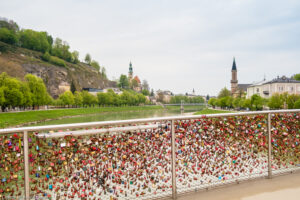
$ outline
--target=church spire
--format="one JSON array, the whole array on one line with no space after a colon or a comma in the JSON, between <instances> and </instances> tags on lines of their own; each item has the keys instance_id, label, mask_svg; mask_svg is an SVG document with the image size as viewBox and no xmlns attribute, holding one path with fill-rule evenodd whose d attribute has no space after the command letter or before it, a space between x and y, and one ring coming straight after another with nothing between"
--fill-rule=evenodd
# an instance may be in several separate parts
<instances>
[{"instance_id":1,"label":"church spire","mask_svg":"<svg viewBox=\"0 0 300 200\"><path fill-rule=\"evenodd\" d=\"M235 70L236 72L237 68L236 67L235 56L233 60L232 70Z\"/></svg>"}]
</instances>

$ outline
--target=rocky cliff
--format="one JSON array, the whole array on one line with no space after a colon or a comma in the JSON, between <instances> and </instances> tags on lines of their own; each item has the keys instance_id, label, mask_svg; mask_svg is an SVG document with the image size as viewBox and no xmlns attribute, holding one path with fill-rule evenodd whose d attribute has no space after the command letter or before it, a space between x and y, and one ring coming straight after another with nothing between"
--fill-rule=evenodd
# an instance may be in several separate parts
<instances>
[{"instance_id":1,"label":"rocky cliff","mask_svg":"<svg viewBox=\"0 0 300 200\"><path fill-rule=\"evenodd\" d=\"M83 63L74 64L66 62L66 67L56 66L50 63L46 62L41 59L42 53L30 50L9 45L0 41L0 73L5 72L9 75L21 79L23 79L26 74L30 73L42 78L46 85L49 93L55 98L62 92L59 88L65 85L71 85L72 81L78 91L82 90L82 88L97 88L101 89L107 87L116 87L116 82L108 80L101 75L101 73L96 70L92 67Z\"/></svg>"}]
</instances>

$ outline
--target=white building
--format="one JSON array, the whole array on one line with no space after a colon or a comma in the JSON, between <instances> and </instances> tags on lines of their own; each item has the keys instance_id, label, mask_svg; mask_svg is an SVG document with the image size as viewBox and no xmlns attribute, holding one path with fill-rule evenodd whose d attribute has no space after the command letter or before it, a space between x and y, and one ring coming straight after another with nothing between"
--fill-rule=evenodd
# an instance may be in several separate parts
<instances>
[{"instance_id":1,"label":"white building","mask_svg":"<svg viewBox=\"0 0 300 200\"><path fill-rule=\"evenodd\" d=\"M247 98L251 98L252 95L257 94L264 98L268 98L272 96L275 92L281 94L286 92L289 94L295 94L300 95L300 81L295 80L290 78L288 78L285 76L279 77L278 75L278 77L270 81L263 81L255 83L251 85L247 88Z\"/></svg>"}]
</instances>

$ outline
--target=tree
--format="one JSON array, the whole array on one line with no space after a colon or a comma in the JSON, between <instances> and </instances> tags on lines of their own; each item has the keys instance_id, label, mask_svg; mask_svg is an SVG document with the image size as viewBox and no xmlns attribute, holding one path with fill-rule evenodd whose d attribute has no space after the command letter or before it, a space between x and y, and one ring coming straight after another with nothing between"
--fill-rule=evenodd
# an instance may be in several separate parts
<instances>
[{"instance_id":1,"label":"tree","mask_svg":"<svg viewBox=\"0 0 300 200\"><path fill-rule=\"evenodd\" d=\"M231 96L231 92L225 87L219 92L218 98L223 98L224 97Z\"/></svg>"},{"instance_id":2,"label":"tree","mask_svg":"<svg viewBox=\"0 0 300 200\"><path fill-rule=\"evenodd\" d=\"M251 100L249 99L245 99L240 103L242 103L242 107L245 108L251 109L252 108L251 105Z\"/></svg>"},{"instance_id":3,"label":"tree","mask_svg":"<svg viewBox=\"0 0 300 200\"><path fill-rule=\"evenodd\" d=\"M264 101L262 97L257 94L255 94L251 96L251 107L255 110L262 110Z\"/></svg>"},{"instance_id":4,"label":"tree","mask_svg":"<svg viewBox=\"0 0 300 200\"><path fill-rule=\"evenodd\" d=\"M300 95L292 94L290 95L288 95L286 103L287 103L288 109L293 109L294 107L295 102L299 100L300 99Z\"/></svg>"},{"instance_id":5,"label":"tree","mask_svg":"<svg viewBox=\"0 0 300 200\"><path fill-rule=\"evenodd\" d=\"M300 72L299 74L295 74L293 77L293 79L300 81Z\"/></svg>"},{"instance_id":6,"label":"tree","mask_svg":"<svg viewBox=\"0 0 300 200\"><path fill-rule=\"evenodd\" d=\"M300 109L300 99L298 99L294 104L294 109Z\"/></svg>"},{"instance_id":7,"label":"tree","mask_svg":"<svg viewBox=\"0 0 300 200\"><path fill-rule=\"evenodd\" d=\"M273 94L269 100L268 105L271 109L279 109L283 107L283 97L282 99L278 93L274 93L276 94Z\"/></svg>"},{"instance_id":8,"label":"tree","mask_svg":"<svg viewBox=\"0 0 300 200\"><path fill-rule=\"evenodd\" d=\"M240 108L241 106L241 98L235 98L233 101L233 107L236 108Z\"/></svg>"},{"instance_id":9,"label":"tree","mask_svg":"<svg viewBox=\"0 0 300 200\"><path fill-rule=\"evenodd\" d=\"M90 65L91 64L91 60L92 60L90 55L88 52L85 57L85 60L86 64Z\"/></svg>"},{"instance_id":10,"label":"tree","mask_svg":"<svg viewBox=\"0 0 300 200\"><path fill-rule=\"evenodd\" d=\"M151 89L150 97L151 95L153 98L154 94L154 91L155 90Z\"/></svg>"},{"instance_id":11,"label":"tree","mask_svg":"<svg viewBox=\"0 0 300 200\"><path fill-rule=\"evenodd\" d=\"M25 77L26 83L27 83L31 93L32 93L32 104L33 106L37 106L46 105L49 101L49 95L48 95L46 87L42 79L30 74L27 74Z\"/></svg>"},{"instance_id":12,"label":"tree","mask_svg":"<svg viewBox=\"0 0 300 200\"><path fill-rule=\"evenodd\" d=\"M76 92L76 88L73 80L72 80L70 88L70 91L74 94Z\"/></svg>"},{"instance_id":13,"label":"tree","mask_svg":"<svg viewBox=\"0 0 300 200\"><path fill-rule=\"evenodd\" d=\"M83 100L82 95L80 92L76 91L74 94L74 103L77 107L82 105L83 104Z\"/></svg>"},{"instance_id":14,"label":"tree","mask_svg":"<svg viewBox=\"0 0 300 200\"><path fill-rule=\"evenodd\" d=\"M108 105L108 95L107 97L106 93L100 92L98 94L97 92L98 104L101 105Z\"/></svg>"},{"instance_id":15,"label":"tree","mask_svg":"<svg viewBox=\"0 0 300 200\"><path fill-rule=\"evenodd\" d=\"M77 51L73 51L72 54L72 62L76 64L79 63L79 52Z\"/></svg>"},{"instance_id":16,"label":"tree","mask_svg":"<svg viewBox=\"0 0 300 200\"><path fill-rule=\"evenodd\" d=\"M90 65L96 69L98 71L100 71L100 66L98 62L94 60L92 61L91 61Z\"/></svg>"},{"instance_id":17,"label":"tree","mask_svg":"<svg viewBox=\"0 0 300 200\"><path fill-rule=\"evenodd\" d=\"M0 28L0 41L2 41L6 43L14 45L15 44L18 42L18 39L14 31L10 30L6 28Z\"/></svg>"},{"instance_id":18,"label":"tree","mask_svg":"<svg viewBox=\"0 0 300 200\"><path fill-rule=\"evenodd\" d=\"M216 98L211 98L208 100L208 104L212 106L214 108L215 108L217 100Z\"/></svg>"},{"instance_id":19,"label":"tree","mask_svg":"<svg viewBox=\"0 0 300 200\"><path fill-rule=\"evenodd\" d=\"M20 30L19 36L20 34L19 39L21 47L27 48L33 50L42 52L46 52L50 50L51 49L51 45L48 40L49 34L48 36L47 32L38 32L30 29L26 29L21 31Z\"/></svg>"},{"instance_id":20,"label":"tree","mask_svg":"<svg viewBox=\"0 0 300 200\"><path fill-rule=\"evenodd\" d=\"M126 75L121 74L120 78L119 79L118 87L124 89L125 89L129 87L129 83L128 79Z\"/></svg>"},{"instance_id":21,"label":"tree","mask_svg":"<svg viewBox=\"0 0 300 200\"><path fill-rule=\"evenodd\" d=\"M75 103L74 97L71 91L67 91L65 92L59 96L59 98L63 104L64 105L71 106L69 105L74 105Z\"/></svg>"},{"instance_id":22,"label":"tree","mask_svg":"<svg viewBox=\"0 0 300 200\"><path fill-rule=\"evenodd\" d=\"M102 65L101 74L103 78L103 79L107 79L107 77L106 70L104 66L103 67Z\"/></svg>"},{"instance_id":23,"label":"tree","mask_svg":"<svg viewBox=\"0 0 300 200\"><path fill-rule=\"evenodd\" d=\"M132 79L130 83L131 83L131 88L133 89L139 86L139 84L137 80L136 79Z\"/></svg>"},{"instance_id":24,"label":"tree","mask_svg":"<svg viewBox=\"0 0 300 200\"><path fill-rule=\"evenodd\" d=\"M148 96L150 95L149 90L147 90L143 89L142 92L143 95Z\"/></svg>"}]
</instances>

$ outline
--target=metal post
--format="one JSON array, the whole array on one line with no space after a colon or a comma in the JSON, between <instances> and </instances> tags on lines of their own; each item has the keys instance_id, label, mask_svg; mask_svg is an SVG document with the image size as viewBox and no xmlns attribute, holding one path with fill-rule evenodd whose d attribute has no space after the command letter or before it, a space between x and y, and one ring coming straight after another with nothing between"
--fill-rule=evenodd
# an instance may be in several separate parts
<instances>
[{"instance_id":1,"label":"metal post","mask_svg":"<svg viewBox=\"0 0 300 200\"><path fill-rule=\"evenodd\" d=\"M271 159L272 153L272 146L271 142L272 138L271 131L271 115L272 114L268 113L268 178L271 179L272 177L272 157Z\"/></svg>"},{"instance_id":2,"label":"metal post","mask_svg":"<svg viewBox=\"0 0 300 200\"><path fill-rule=\"evenodd\" d=\"M172 120L171 123L171 143L172 159L172 198L175 199L177 198L177 194L176 181L176 156L175 151L176 153L175 140L175 129L174 120Z\"/></svg>"},{"instance_id":3,"label":"metal post","mask_svg":"<svg viewBox=\"0 0 300 200\"><path fill-rule=\"evenodd\" d=\"M28 143L28 135L27 131L24 131L23 136L24 148L23 146L24 150L24 172L25 178L24 177L25 186L25 199L28 200L30 199L30 195L29 178L29 161L28 150L29 152Z\"/></svg>"}]
</instances>

